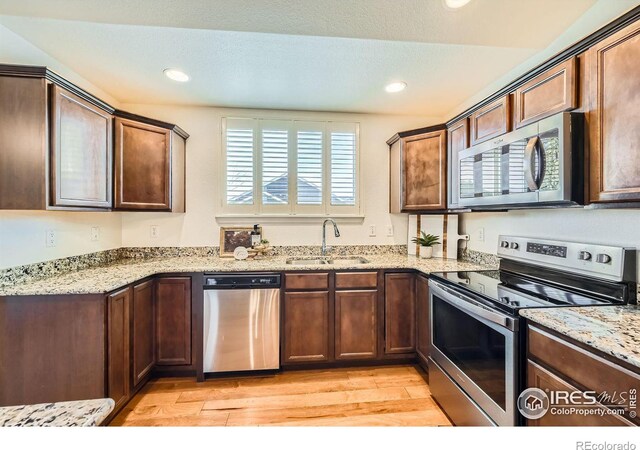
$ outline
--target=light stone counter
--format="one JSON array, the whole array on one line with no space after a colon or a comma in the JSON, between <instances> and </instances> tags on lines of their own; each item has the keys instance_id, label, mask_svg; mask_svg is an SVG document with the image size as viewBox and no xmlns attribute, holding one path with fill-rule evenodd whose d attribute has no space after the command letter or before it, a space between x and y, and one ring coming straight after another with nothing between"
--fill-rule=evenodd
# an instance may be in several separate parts
<instances>
[{"instance_id":1,"label":"light stone counter","mask_svg":"<svg viewBox=\"0 0 640 450\"><path fill-rule=\"evenodd\" d=\"M640 369L640 307L633 305L620 306L583 307L526 309L520 311L520 315L531 321L539 324L626 362Z\"/></svg>"},{"instance_id":2,"label":"light stone counter","mask_svg":"<svg viewBox=\"0 0 640 450\"><path fill-rule=\"evenodd\" d=\"M100 294L109 292L149 276L162 273L232 272L269 271L289 271L371 269L414 269L426 274L433 272L491 269L495 267L456 260L434 258L430 259L420 259L414 256L393 254L365 256L369 263L346 266L342 265L286 265L287 256L276 256L258 260L236 261L232 258L222 258L214 256L187 256L121 261L108 265L62 274L39 280L8 286L0 287L0 296L53 295L76 294Z\"/></svg>"},{"instance_id":3,"label":"light stone counter","mask_svg":"<svg viewBox=\"0 0 640 450\"><path fill-rule=\"evenodd\" d=\"M114 409L114 401L109 398L99 399L25 405L4 407L0 407L0 427L87 427L100 425Z\"/></svg>"}]
</instances>

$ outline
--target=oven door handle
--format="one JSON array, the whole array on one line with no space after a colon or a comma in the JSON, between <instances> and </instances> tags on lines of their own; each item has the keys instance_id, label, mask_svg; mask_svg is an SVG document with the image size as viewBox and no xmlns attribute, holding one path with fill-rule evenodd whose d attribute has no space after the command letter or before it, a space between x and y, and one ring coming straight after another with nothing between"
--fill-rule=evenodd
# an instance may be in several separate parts
<instances>
[{"instance_id":1,"label":"oven door handle","mask_svg":"<svg viewBox=\"0 0 640 450\"><path fill-rule=\"evenodd\" d=\"M487 320L493 323L513 331L516 329L516 323L513 318L494 312L483 306L469 297L447 288L432 280L429 284L431 292L437 293L441 296L443 300L447 302L468 314L475 317Z\"/></svg>"}]
</instances>

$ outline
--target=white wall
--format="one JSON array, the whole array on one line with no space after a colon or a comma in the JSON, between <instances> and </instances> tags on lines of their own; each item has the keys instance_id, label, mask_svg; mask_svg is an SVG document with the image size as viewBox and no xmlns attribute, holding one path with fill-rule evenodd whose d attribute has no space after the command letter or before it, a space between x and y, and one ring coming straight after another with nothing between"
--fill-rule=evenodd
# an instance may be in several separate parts
<instances>
[{"instance_id":1,"label":"white wall","mask_svg":"<svg viewBox=\"0 0 640 450\"><path fill-rule=\"evenodd\" d=\"M121 220L120 213L41 212L27 211L23 212L13 211L0 211L0 269L26 264L121 247ZM14 64L39 65L47 66L66 78L113 105L118 106L113 98L15 33L0 25L0 62ZM45 247L45 234L47 230L54 230L57 236L56 247ZM100 227L100 240L91 242L90 235L92 226Z\"/></svg>"},{"instance_id":2,"label":"white wall","mask_svg":"<svg viewBox=\"0 0 640 450\"><path fill-rule=\"evenodd\" d=\"M363 202L365 221L337 220L342 234L340 238L328 237L330 245L350 244L406 244L408 218L405 214L392 215L388 213L388 146L384 142L396 132L437 123L438 118L332 113L318 113L268 110L264 111L205 107L187 107L140 105L123 105L126 110L178 124L191 135L187 143L187 214L157 213L123 213L123 246L206 246L219 244L219 225L215 216L220 213L221 196L219 178L221 159L221 120L224 116L344 121L360 123L360 141ZM321 244L321 219L303 220L281 219L277 222L258 219L251 221L237 221L243 224L262 223L265 237L274 245L298 245ZM160 238L150 238L149 225L160 226ZM368 225L377 225L377 237L369 237ZM392 237L386 237L386 225L393 225L394 233Z\"/></svg>"}]
</instances>

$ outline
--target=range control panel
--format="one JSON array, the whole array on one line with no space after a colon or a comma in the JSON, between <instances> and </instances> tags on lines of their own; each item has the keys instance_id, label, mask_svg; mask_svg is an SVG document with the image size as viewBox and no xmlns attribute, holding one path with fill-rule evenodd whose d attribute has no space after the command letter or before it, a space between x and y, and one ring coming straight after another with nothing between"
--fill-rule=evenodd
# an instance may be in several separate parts
<instances>
[{"instance_id":1,"label":"range control panel","mask_svg":"<svg viewBox=\"0 0 640 450\"><path fill-rule=\"evenodd\" d=\"M505 258L542 266L580 273L584 275L615 281L635 281L635 249L613 246L571 242L553 241L542 239L501 235L499 237L498 256Z\"/></svg>"}]
</instances>

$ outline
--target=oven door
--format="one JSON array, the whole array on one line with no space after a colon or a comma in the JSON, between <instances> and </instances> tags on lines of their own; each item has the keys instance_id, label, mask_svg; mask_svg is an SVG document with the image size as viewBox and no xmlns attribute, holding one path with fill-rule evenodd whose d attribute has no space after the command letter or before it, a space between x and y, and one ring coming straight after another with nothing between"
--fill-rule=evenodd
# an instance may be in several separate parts
<instances>
[{"instance_id":1,"label":"oven door","mask_svg":"<svg viewBox=\"0 0 640 450\"><path fill-rule=\"evenodd\" d=\"M517 364L517 337L518 319L505 315L486 306L431 279L430 283L431 357L467 396L478 407L497 425L516 426L517 415L515 409L518 371Z\"/></svg>"}]
</instances>

